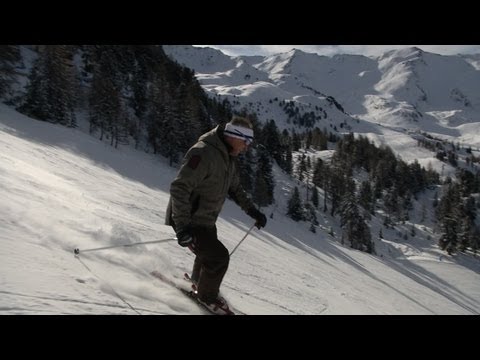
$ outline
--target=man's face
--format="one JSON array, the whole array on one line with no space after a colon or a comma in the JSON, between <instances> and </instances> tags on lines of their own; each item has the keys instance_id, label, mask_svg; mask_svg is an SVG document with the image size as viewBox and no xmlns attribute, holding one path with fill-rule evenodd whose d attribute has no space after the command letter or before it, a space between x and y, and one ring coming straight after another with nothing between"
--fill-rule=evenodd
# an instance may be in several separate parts
<instances>
[{"instance_id":1,"label":"man's face","mask_svg":"<svg viewBox=\"0 0 480 360\"><path fill-rule=\"evenodd\" d=\"M228 143L229 143L232 148L231 152L230 150L230 155L234 156L238 156L241 153L247 151L248 148L247 141L242 139L235 138L227 136L226 138Z\"/></svg>"}]
</instances>

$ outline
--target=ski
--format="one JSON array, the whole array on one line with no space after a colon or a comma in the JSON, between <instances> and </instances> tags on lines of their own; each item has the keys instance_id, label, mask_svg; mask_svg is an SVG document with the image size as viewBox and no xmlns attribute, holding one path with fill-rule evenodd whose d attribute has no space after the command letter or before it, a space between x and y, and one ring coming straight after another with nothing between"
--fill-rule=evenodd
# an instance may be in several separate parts
<instances>
[{"instance_id":1,"label":"ski","mask_svg":"<svg viewBox=\"0 0 480 360\"><path fill-rule=\"evenodd\" d=\"M152 271L150 274L156 278L169 285L177 289L194 302L210 315L220 315L213 312L207 307L203 304L197 300L196 293L196 285L192 281L189 275L185 273L183 278L188 281L189 281L191 290L186 289L179 285L169 278L165 276L161 273L157 271ZM234 311L229 310L230 312L224 315L235 315Z\"/></svg>"},{"instance_id":2,"label":"ski","mask_svg":"<svg viewBox=\"0 0 480 360\"><path fill-rule=\"evenodd\" d=\"M150 273L152 276L173 287L180 291L181 293L193 301L203 309L201 310L205 310L207 314L211 315L212 313L203 307L196 299L194 294L194 290L189 290L179 285L175 282L169 278L163 275L161 272L155 270Z\"/></svg>"},{"instance_id":3,"label":"ski","mask_svg":"<svg viewBox=\"0 0 480 360\"><path fill-rule=\"evenodd\" d=\"M197 285L192 279L188 273L184 273L183 276L184 279L189 282L194 292L197 292ZM230 314L224 314L227 315L246 315L246 314L240 311L235 309L235 311L230 308L229 311L232 313ZM210 311L210 309L208 309L206 310ZM203 307L203 304L199 304L202 305Z\"/></svg>"},{"instance_id":4,"label":"ski","mask_svg":"<svg viewBox=\"0 0 480 360\"><path fill-rule=\"evenodd\" d=\"M197 286L195 282L193 281L188 273L184 273L184 280L186 280L190 284L193 291L196 292L197 290ZM233 313L229 315L246 315L246 314L236 309L233 309L233 311L230 307L230 311ZM210 312L210 310L208 309L206 310ZM199 302L199 304L203 306L203 304L200 304Z\"/></svg>"}]
</instances>

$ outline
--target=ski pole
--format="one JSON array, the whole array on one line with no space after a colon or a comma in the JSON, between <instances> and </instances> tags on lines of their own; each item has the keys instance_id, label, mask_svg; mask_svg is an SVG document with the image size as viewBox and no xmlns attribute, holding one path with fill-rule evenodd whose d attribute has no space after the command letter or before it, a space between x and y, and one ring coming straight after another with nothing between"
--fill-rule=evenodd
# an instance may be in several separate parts
<instances>
[{"instance_id":1,"label":"ski pole","mask_svg":"<svg viewBox=\"0 0 480 360\"><path fill-rule=\"evenodd\" d=\"M165 239L157 240L153 241L141 242L125 244L111 246L105 247L95 248L83 250L81 250L77 248L74 249L74 253L77 257L82 251L82 253L96 251L114 248L121 247L130 247L139 245L144 244L149 244L158 243L176 240L176 238L169 238Z\"/></svg>"},{"instance_id":2,"label":"ski pole","mask_svg":"<svg viewBox=\"0 0 480 360\"><path fill-rule=\"evenodd\" d=\"M232 251L230 254L231 257L232 255L239 246L245 239L252 230L254 227L256 223L254 223L247 232L244 236Z\"/></svg>"}]
</instances>

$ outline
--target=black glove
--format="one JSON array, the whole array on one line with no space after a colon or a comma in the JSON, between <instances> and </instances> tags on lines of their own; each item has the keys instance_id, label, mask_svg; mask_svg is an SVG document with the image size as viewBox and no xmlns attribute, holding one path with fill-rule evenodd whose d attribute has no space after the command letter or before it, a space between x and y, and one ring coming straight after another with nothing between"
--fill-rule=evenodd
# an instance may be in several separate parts
<instances>
[{"instance_id":1,"label":"black glove","mask_svg":"<svg viewBox=\"0 0 480 360\"><path fill-rule=\"evenodd\" d=\"M256 220L255 226L259 229L263 227L265 227L267 220L266 216L264 214L254 207L253 207L249 209L248 208L247 214L251 217Z\"/></svg>"},{"instance_id":2,"label":"black glove","mask_svg":"<svg viewBox=\"0 0 480 360\"><path fill-rule=\"evenodd\" d=\"M186 225L186 226L181 227L176 230L176 233L178 244L183 247L187 247L193 242L193 238L190 225Z\"/></svg>"}]
</instances>

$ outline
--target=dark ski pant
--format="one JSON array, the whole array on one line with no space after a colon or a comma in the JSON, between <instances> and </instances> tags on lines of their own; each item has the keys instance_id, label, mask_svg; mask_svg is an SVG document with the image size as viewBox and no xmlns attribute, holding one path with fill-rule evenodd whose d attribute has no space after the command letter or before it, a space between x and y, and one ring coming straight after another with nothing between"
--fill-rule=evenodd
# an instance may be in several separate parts
<instances>
[{"instance_id":1,"label":"dark ski pant","mask_svg":"<svg viewBox=\"0 0 480 360\"><path fill-rule=\"evenodd\" d=\"M197 282L198 297L203 301L207 303L211 303L215 301L218 295L220 286L229 264L229 253L225 246L218 240L216 226L211 227L196 227L192 230L195 241L195 252L196 256L192 272L192 280Z\"/></svg>"}]
</instances>

